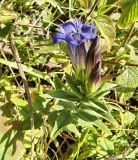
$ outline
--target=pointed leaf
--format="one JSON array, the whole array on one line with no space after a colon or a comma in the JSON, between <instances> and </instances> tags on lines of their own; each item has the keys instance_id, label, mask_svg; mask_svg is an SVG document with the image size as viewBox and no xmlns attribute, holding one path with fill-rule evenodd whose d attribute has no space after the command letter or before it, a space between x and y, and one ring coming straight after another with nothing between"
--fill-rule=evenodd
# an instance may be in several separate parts
<instances>
[{"instance_id":1,"label":"pointed leaf","mask_svg":"<svg viewBox=\"0 0 138 160\"><path fill-rule=\"evenodd\" d=\"M98 108L104 111L108 111L108 109L105 102L95 97L91 97L89 103L96 105L98 107L100 107Z\"/></svg>"},{"instance_id":2,"label":"pointed leaf","mask_svg":"<svg viewBox=\"0 0 138 160\"><path fill-rule=\"evenodd\" d=\"M71 154L69 159L73 159L71 160L75 159L75 157L79 154L80 150L80 149L83 145L85 142L88 135L88 130L87 130L83 132L81 136L81 140L80 141L75 148L72 154Z\"/></svg>"},{"instance_id":3,"label":"pointed leaf","mask_svg":"<svg viewBox=\"0 0 138 160\"><path fill-rule=\"evenodd\" d=\"M109 134L111 134L111 132L107 126L95 116L93 116L87 113L80 111L75 115L77 117L75 118L77 122L77 125L82 126L89 127L89 128L93 127L93 125L97 127L103 131Z\"/></svg>"},{"instance_id":4,"label":"pointed leaf","mask_svg":"<svg viewBox=\"0 0 138 160\"><path fill-rule=\"evenodd\" d=\"M63 84L57 75L55 75L54 80L55 87L57 90L65 88L64 84Z\"/></svg>"},{"instance_id":5,"label":"pointed leaf","mask_svg":"<svg viewBox=\"0 0 138 160\"><path fill-rule=\"evenodd\" d=\"M94 107L90 107L92 106L85 108L85 106L82 110L81 108L81 112L84 112L90 115L91 116L101 117L101 118L105 119L115 125L119 125L118 124L114 118L111 114L110 112L105 112L101 111L98 109Z\"/></svg>"},{"instance_id":6,"label":"pointed leaf","mask_svg":"<svg viewBox=\"0 0 138 160\"><path fill-rule=\"evenodd\" d=\"M69 131L73 133L80 138L80 133L76 126L77 125L72 124L70 124L66 126L62 129L65 131Z\"/></svg>"},{"instance_id":7,"label":"pointed leaf","mask_svg":"<svg viewBox=\"0 0 138 160\"><path fill-rule=\"evenodd\" d=\"M119 87L119 85L117 84L108 83L104 83L104 84L100 86L95 95L96 99L97 98L101 96L103 96L109 93L110 91L111 90L112 90Z\"/></svg>"},{"instance_id":8,"label":"pointed leaf","mask_svg":"<svg viewBox=\"0 0 138 160\"><path fill-rule=\"evenodd\" d=\"M57 132L58 132L64 127L70 124L73 120L73 118L71 112L67 111L63 111L58 115L53 128L50 134L50 136L53 140L54 139Z\"/></svg>"},{"instance_id":9,"label":"pointed leaf","mask_svg":"<svg viewBox=\"0 0 138 160\"><path fill-rule=\"evenodd\" d=\"M74 94L74 93L66 91L60 90L56 90L56 91L48 93L47 95L51 97L56 98L63 100L72 101L78 101L79 99L79 97Z\"/></svg>"},{"instance_id":10,"label":"pointed leaf","mask_svg":"<svg viewBox=\"0 0 138 160\"><path fill-rule=\"evenodd\" d=\"M77 85L74 80L71 76L72 75L70 75L66 73L66 80L72 90L76 95L81 97L82 95L80 92L79 87L78 89Z\"/></svg>"}]
</instances>

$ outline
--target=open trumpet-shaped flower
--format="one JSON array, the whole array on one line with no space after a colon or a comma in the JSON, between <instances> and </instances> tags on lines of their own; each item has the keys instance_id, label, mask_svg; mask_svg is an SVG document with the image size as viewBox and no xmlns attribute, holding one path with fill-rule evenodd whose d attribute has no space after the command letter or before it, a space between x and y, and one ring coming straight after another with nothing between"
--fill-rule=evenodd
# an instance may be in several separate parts
<instances>
[{"instance_id":1,"label":"open trumpet-shaped flower","mask_svg":"<svg viewBox=\"0 0 138 160\"><path fill-rule=\"evenodd\" d=\"M94 81L94 77L97 77L97 80L94 82L99 82L100 76L101 75L97 76L99 74L100 62L100 58L99 45L97 35L92 31L96 28L93 23L92 25L84 24L78 20L76 20L72 21L66 22L63 24L59 25L61 32L56 33L53 37L54 44L55 43L62 41L66 41L68 45L69 49L70 52L69 52L72 62L74 68L78 76L83 70L84 74L83 73L84 77L87 77L89 82L93 82Z\"/></svg>"}]
</instances>

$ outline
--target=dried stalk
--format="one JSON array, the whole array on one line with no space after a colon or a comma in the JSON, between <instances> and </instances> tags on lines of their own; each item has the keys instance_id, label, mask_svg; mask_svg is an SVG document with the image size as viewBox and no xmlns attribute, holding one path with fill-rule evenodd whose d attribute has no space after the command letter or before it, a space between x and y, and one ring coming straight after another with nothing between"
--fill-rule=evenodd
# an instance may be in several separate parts
<instances>
[{"instance_id":1,"label":"dried stalk","mask_svg":"<svg viewBox=\"0 0 138 160\"><path fill-rule=\"evenodd\" d=\"M26 98L28 102L29 109L29 113L31 125L31 141L32 139L31 146L31 155L30 159L33 160L34 158L34 116L33 111L31 98L28 85L25 74L24 73L21 63L18 51L15 45L13 38L14 37L12 33L10 35L10 47L14 57L17 64L20 75L22 77L23 83L25 88Z\"/></svg>"},{"instance_id":2,"label":"dried stalk","mask_svg":"<svg viewBox=\"0 0 138 160\"><path fill-rule=\"evenodd\" d=\"M99 2L99 0L95 0L94 3L94 5L93 3L90 9L90 10L86 16L87 17L89 17L95 9ZM87 18L83 21L86 22Z\"/></svg>"},{"instance_id":3,"label":"dried stalk","mask_svg":"<svg viewBox=\"0 0 138 160\"><path fill-rule=\"evenodd\" d=\"M102 64L103 63L111 65L120 65L120 63L111 61L102 60ZM125 63L125 65L130 66L138 67L138 64L132 63Z\"/></svg>"}]
</instances>

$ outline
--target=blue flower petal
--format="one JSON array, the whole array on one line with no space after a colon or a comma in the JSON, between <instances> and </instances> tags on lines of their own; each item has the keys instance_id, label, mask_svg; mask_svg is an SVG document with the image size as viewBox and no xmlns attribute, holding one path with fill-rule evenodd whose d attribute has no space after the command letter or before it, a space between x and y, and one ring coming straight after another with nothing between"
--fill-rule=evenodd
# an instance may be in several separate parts
<instances>
[{"instance_id":1,"label":"blue flower petal","mask_svg":"<svg viewBox=\"0 0 138 160\"><path fill-rule=\"evenodd\" d=\"M53 38L53 42L56 43L61 42L59 41L64 41L65 39L65 35L63 33L59 32L55 34L52 38Z\"/></svg>"},{"instance_id":2,"label":"blue flower petal","mask_svg":"<svg viewBox=\"0 0 138 160\"><path fill-rule=\"evenodd\" d=\"M98 36L94 33L89 34L91 33L83 33L83 36L88 39L92 41Z\"/></svg>"},{"instance_id":3,"label":"blue flower petal","mask_svg":"<svg viewBox=\"0 0 138 160\"><path fill-rule=\"evenodd\" d=\"M85 37L81 34L76 33L78 34L76 35L66 35L65 37L65 41L69 44L75 45L79 45L85 41Z\"/></svg>"},{"instance_id":4,"label":"blue flower petal","mask_svg":"<svg viewBox=\"0 0 138 160\"><path fill-rule=\"evenodd\" d=\"M86 38L92 41L96 38L97 35L95 33L94 34L92 30L96 28L93 24L89 25L85 24L84 23L81 29L82 31L82 35Z\"/></svg>"},{"instance_id":5,"label":"blue flower petal","mask_svg":"<svg viewBox=\"0 0 138 160\"><path fill-rule=\"evenodd\" d=\"M81 29L83 25L81 21L76 19L73 21L73 22L76 30L80 32L81 32Z\"/></svg>"},{"instance_id":6,"label":"blue flower petal","mask_svg":"<svg viewBox=\"0 0 138 160\"><path fill-rule=\"evenodd\" d=\"M70 43L74 45L79 45L85 41L86 40L82 39L80 40L72 40Z\"/></svg>"},{"instance_id":7,"label":"blue flower petal","mask_svg":"<svg viewBox=\"0 0 138 160\"><path fill-rule=\"evenodd\" d=\"M73 39L73 37L71 35L67 34L66 33L65 40L68 44L71 44L71 42Z\"/></svg>"},{"instance_id":8,"label":"blue flower petal","mask_svg":"<svg viewBox=\"0 0 138 160\"><path fill-rule=\"evenodd\" d=\"M92 24L90 25L86 24L83 24L82 28L81 29L83 33L92 33L92 30L97 28Z\"/></svg>"},{"instance_id":9,"label":"blue flower petal","mask_svg":"<svg viewBox=\"0 0 138 160\"><path fill-rule=\"evenodd\" d=\"M69 34L77 32L76 31L75 26L73 22L67 22L63 24L62 24L59 26L62 32L66 34Z\"/></svg>"},{"instance_id":10,"label":"blue flower petal","mask_svg":"<svg viewBox=\"0 0 138 160\"><path fill-rule=\"evenodd\" d=\"M97 34L93 33L92 34L90 40L93 41L97 36Z\"/></svg>"}]
</instances>

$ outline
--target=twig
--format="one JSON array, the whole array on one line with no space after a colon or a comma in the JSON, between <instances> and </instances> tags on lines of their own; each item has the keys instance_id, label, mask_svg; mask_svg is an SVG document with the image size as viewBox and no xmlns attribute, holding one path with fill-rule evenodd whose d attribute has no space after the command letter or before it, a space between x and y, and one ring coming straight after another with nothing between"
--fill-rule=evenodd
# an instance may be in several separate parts
<instances>
[{"instance_id":1,"label":"twig","mask_svg":"<svg viewBox=\"0 0 138 160\"><path fill-rule=\"evenodd\" d=\"M95 0L94 4L92 5L90 10L86 16L87 17L89 17L96 7L99 1L100 0ZM85 23L87 19L85 19L84 21Z\"/></svg>"},{"instance_id":2,"label":"twig","mask_svg":"<svg viewBox=\"0 0 138 160\"><path fill-rule=\"evenodd\" d=\"M11 32L10 37L10 47L16 62L19 70L20 75L22 78L25 89L26 96L28 103L29 109L29 113L31 124L31 141L32 139L31 146L31 155L30 159L33 160L34 158L34 116L33 111L31 98L28 85L25 74L24 73L21 63L18 51L16 48L13 38L13 34Z\"/></svg>"},{"instance_id":3,"label":"twig","mask_svg":"<svg viewBox=\"0 0 138 160\"><path fill-rule=\"evenodd\" d=\"M65 143L66 139L63 140L61 144L60 145L57 139L56 139L54 140L55 146L57 149L56 154L60 153L59 154L62 158L63 156L63 154L61 148L64 143ZM55 154L52 159L53 160L55 159Z\"/></svg>"},{"instance_id":4,"label":"twig","mask_svg":"<svg viewBox=\"0 0 138 160\"><path fill-rule=\"evenodd\" d=\"M50 2L41 13L34 23L31 25L34 26L38 23L41 18L42 16L43 18L43 16L46 12L47 11L49 6L50 6ZM23 34L26 35L30 33L33 27L31 27L31 29L30 27L28 31Z\"/></svg>"},{"instance_id":5,"label":"twig","mask_svg":"<svg viewBox=\"0 0 138 160\"><path fill-rule=\"evenodd\" d=\"M102 60L102 63L104 63L112 65L120 65L120 63L111 61L108 61ZM129 66L133 66L138 67L138 64L130 63L125 63L125 65Z\"/></svg>"},{"instance_id":6,"label":"twig","mask_svg":"<svg viewBox=\"0 0 138 160\"><path fill-rule=\"evenodd\" d=\"M137 133L138 129L134 129L126 128L117 128L113 129L115 128L110 128L111 131L128 131L133 132L131 131L135 132L136 131Z\"/></svg>"},{"instance_id":7,"label":"twig","mask_svg":"<svg viewBox=\"0 0 138 160\"><path fill-rule=\"evenodd\" d=\"M110 102L116 103L122 106L130 108L134 110L134 111L138 111L138 108L131 106L127 104L124 104L116 100L104 97L104 99Z\"/></svg>"},{"instance_id":8,"label":"twig","mask_svg":"<svg viewBox=\"0 0 138 160\"><path fill-rule=\"evenodd\" d=\"M16 23L16 25L28 27L37 28L35 29L40 29L45 33L47 33L47 30L44 28L38 25L28 24L24 24Z\"/></svg>"},{"instance_id":9,"label":"twig","mask_svg":"<svg viewBox=\"0 0 138 160\"><path fill-rule=\"evenodd\" d=\"M124 46L128 43L131 38L131 35L134 29L135 23L133 23L130 29L123 42L122 46Z\"/></svg>"}]
</instances>

